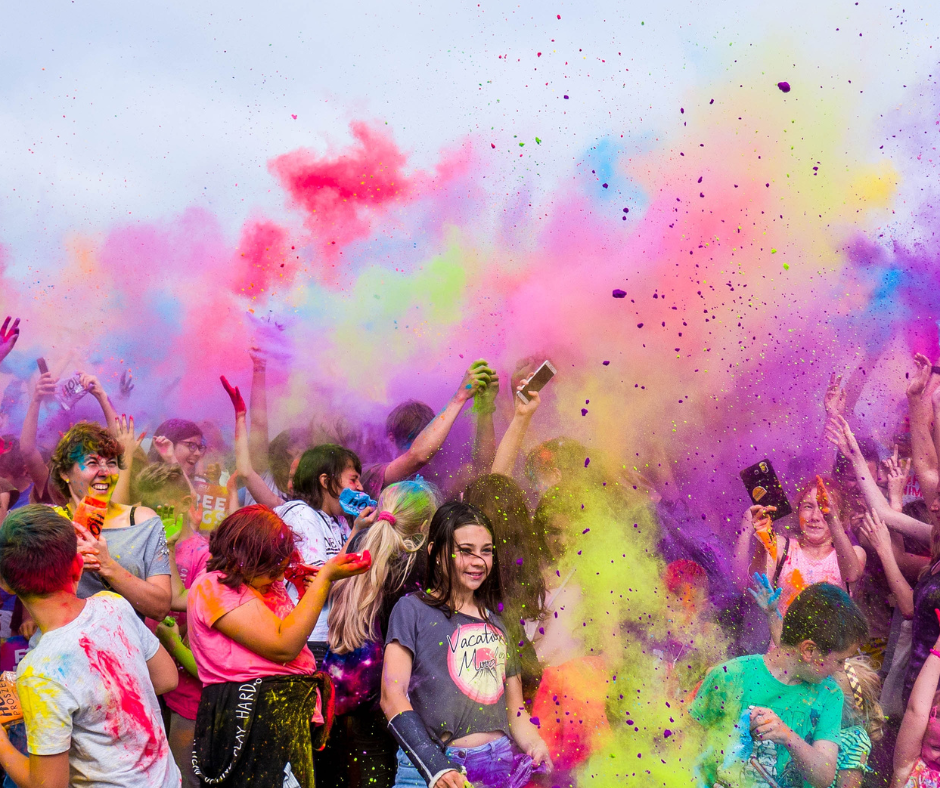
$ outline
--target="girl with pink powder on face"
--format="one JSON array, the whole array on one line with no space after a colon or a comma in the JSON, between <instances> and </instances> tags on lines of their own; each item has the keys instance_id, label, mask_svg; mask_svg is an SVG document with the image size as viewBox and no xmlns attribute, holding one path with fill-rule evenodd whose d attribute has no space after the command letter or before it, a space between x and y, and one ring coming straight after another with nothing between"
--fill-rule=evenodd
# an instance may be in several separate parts
<instances>
[{"instance_id":1,"label":"girl with pink powder on face","mask_svg":"<svg viewBox=\"0 0 940 788\"><path fill-rule=\"evenodd\" d=\"M919 673L912 691L897 739L894 760L894 773L890 788L940 788L940 711L938 687L940 680L940 638L938 638ZM940 611L935 611L939 619Z\"/></svg>"}]
</instances>

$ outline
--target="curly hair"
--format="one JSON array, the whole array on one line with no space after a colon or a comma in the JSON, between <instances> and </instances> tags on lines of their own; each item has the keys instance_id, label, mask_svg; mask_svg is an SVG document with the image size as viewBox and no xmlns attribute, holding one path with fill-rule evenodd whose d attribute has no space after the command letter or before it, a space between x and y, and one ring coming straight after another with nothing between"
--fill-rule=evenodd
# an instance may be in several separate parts
<instances>
[{"instance_id":1,"label":"curly hair","mask_svg":"<svg viewBox=\"0 0 940 788\"><path fill-rule=\"evenodd\" d=\"M270 508L260 505L252 505L243 508L225 518L211 534L209 542L211 557L207 564L207 571L220 571L223 575L222 584L234 590L260 576L277 574L295 550L295 535L289 526Z\"/></svg>"},{"instance_id":2,"label":"curly hair","mask_svg":"<svg viewBox=\"0 0 940 788\"><path fill-rule=\"evenodd\" d=\"M53 486L66 500L70 499L69 486L63 477L63 473L68 473L75 464L81 462L84 457L90 454L95 454L105 459L117 459L119 468L123 468L123 449L119 442L102 426L93 422L82 421L74 425L62 436L53 453L50 462L50 480Z\"/></svg>"}]
</instances>

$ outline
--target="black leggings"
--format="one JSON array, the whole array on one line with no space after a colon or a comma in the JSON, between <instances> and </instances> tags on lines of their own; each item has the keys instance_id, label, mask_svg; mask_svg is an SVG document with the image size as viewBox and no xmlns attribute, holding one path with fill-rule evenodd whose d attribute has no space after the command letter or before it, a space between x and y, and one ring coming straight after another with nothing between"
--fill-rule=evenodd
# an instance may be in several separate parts
<instances>
[{"instance_id":1,"label":"black leggings","mask_svg":"<svg viewBox=\"0 0 940 788\"><path fill-rule=\"evenodd\" d=\"M397 744L387 730L387 720L380 710L358 709L354 712L336 717L325 749L315 755L316 788L392 788L395 782L397 767Z\"/></svg>"}]
</instances>

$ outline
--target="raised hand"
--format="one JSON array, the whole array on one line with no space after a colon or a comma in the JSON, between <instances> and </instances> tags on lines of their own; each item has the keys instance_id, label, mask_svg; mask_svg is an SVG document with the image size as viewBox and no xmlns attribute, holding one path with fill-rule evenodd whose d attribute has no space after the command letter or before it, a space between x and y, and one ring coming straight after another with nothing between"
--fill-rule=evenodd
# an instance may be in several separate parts
<instances>
[{"instance_id":1,"label":"raised hand","mask_svg":"<svg viewBox=\"0 0 940 788\"><path fill-rule=\"evenodd\" d=\"M827 416L838 415L843 415L845 411L846 401L846 393L841 384L843 376L832 373L824 397L824 406Z\"/></svg>"},{"instance_id":2,"label":"raised hand","mask_svg":"<svg viewBox=\"0 0 940 788\"><path fill-rule=\"evenodd\" d=\"M495 404L500 387L498 374L493 372L486 386L475 394L474 399L474 410L478 413L491 413L495 412Z\"/></svg>"},{"instance_id":3,"label":"raised hand","mask_svg":"<svg viewBox=\"0 0 940 788\"><path fill-rule=\"evenodd\" d=\"M262 369L266 368L267 360L268 359L267 352L258 346L257 342L253 342L248 349L248 353L253 363L254 369Z\"/></svg>"},{"instance_id":4,"label":"raised hand","mask_svg":"<svg viewBox=\"0 0 940 788\"><path fill-rule=\"evenodd\" d=\"M125 455L132 456L139 447L146 435L146 430L142 431L139 435L135 435L135 429L133 417L123 414L117 419L113 432L114 436L123 447Z\"/></svg>"},{"instance_id":5,"label":"raised hand","mask_svg":"<svg viewBox=\"0 0 940 788\"><path fill-rule=\"evenodd\" d=\"M887 551L889 552L893 550L890 533L884 521L880 518L878 514L872 511L866 511L859 527L859 532L864 537L879 556L883 555Z\"/></svg>"},{"instance_id":6,"label":"raised hand","mask_svg":"<svg viewBox=\"0 0 940 788\"><path fill-rule=\"evenodd\" d=\"M178 541L181 534L184 518L183 513L177 514L174 506L158 506L154 509L160 518L165 530L166 540L168 545L174 545Z\"/></svg>"},{"instance_id":7,"label":"raised hand","mask_svg":"<svg viewBox=\"0 0 940 788\"><path fill-rule=\"evenodd\" d=\"M228 382L224 375L220 379L224 388L231 400L235 410L236 418L247 413L247 408L243 398L237 386L233 388Z\"/></svg>"},{"instance_id":8,"label":"raised hand","mask_svg":"<svg viewBox=\"0 0 940 788\"><path fill-rule=\"evenodd\" d=\"M124 399L127 399L130 395L135 387L131 370L125 369L121 376L119 384L119 396Z\"/></svg>"},{"instance_id":9,"label":"raised hand","mask_svg":"<svg viewBox=\"0 0 940 788\"><path fill-rule=\"evenodd\" d=\"M932 367L930 360L922 354L918 353L914 355L915 371L910 377L907 387L906 393L909 398L915 398L923 394L931 375Z\"/></svg>"},{"instance_id":10,"label":"raised hand","mask_svg":"<svg viewBox=\"0 0 940 788\"><path fill-rule=\"evenodd\" d=\"M83 372L79 372L81 386L84 388L97 399L107 398L107 395L97 376Z\"/></svg>"},{"instance_id":11,"label":"raised hand","mask_svg":"<svg viewBox=\"0 0 940 788\"><path fill-rule=\"evenodd\" d=\"M861 451L848 423L842 416L834 416L828 420L825 430L827 440L838 448L841 453L848 458L853 457L856 453L860 455Z\"/></svg>"},{"instance_id":12,"label":"raised hand","mask_svg":"<svg viewBox=\"0 0 940 788\"><path fill-rule=\"evenodd\" d=\"M888 499L890 504L895 510L900 511L903 505L903 494L909 474L912 461L911 458L899 458L899 449L895 444L893 455L883 461L887 476Z\"/></svg>"},{"instance_id":13,"label":"raised hand","mask_svg":"<svg viewBox=\"0 0 940 788\"><path fill-rule=\"evenodd\" d=\"M514 396L514 410L515 414L521 417L531 417L540 405L540 394L537 390L528 393L529 402L524 402L520 396ZM522 381L517 389L517 393L522 390L527 383L529 379L527 378Z\"/></svg>"},{"instance_id":14,"label":"raised hand","mask_svg":"<svg viewBox=\"0 0 940 788\"><path fill-rule=\"evenodd\" d=\"M750 517L752 526L757 530L772 528L772 520L771 513L776 512L776 507L772 506L767 507L759 505L754 505L749 508L747 513Z\"/></svg>"},{"instance_id":15,"label":"raised hand","mask_svg":"<svg viewBox=\"0 0 940 788\"><path fill-rule=\"evenodd\" d=\"M20 319L16 318L10 327L11 316L7 316L0 328L0 361L1 363L13 349L19 337L19 325Z\"/></svg>"},{"instance_id":16,"label":"raised hand","mask_svg":"<svg viewBox=\"0 0 940 788\"><path fill-rule=\"evenodd\" d=\"M58 381L48 371L41 374L36 384L33 395L34 401L38 402L52 397L55 393Z\"/></svg>"},{"instance_id":17,"label":"raised hand","mask_svg":"<svg viewBox=\"0 0 940 788\"><path fill-rule=\"evenodd\" d=\"M173 447L173 443L165 436L155 436L152 441L152 445L156 450L163 462L170 464L176 463Z\"/></svg>"},{"instance_id":18,"label":"raised hand","mask_svg":"<svg viewBox=\"0 0 940 788\"><path fill-rule=\"evenodd\" d=\"M775 612L778 617L783 618L778 606L782 591L781 587L774 589L768 576L763 573L754 573L752 580L754 584L754 588L748 587L749 592L764 612L768 614Z\"/></svg>"},{"instance_id":19,"label":"raised hand","mask_svg":"<svg viewBox=\"0 0 940 788\"><path fill-rule=\"evenodd\" d=\"M456 396L464 401L471 399L480 391L484 390L489 383L490 379L496 375L484 359L479 359L471 364L464 376L462 380Z\"/></svg>"}]
</instances>

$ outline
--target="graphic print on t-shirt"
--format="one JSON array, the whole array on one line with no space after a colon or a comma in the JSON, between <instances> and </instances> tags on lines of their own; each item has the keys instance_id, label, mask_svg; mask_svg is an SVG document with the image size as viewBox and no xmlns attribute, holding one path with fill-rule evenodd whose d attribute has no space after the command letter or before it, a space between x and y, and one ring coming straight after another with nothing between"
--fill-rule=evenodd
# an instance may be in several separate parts
<instances>
[{"instance_id":1,"label":"graphic print on t-shirt","mask_svg":"<svg viewBox=\"0 0 940 788\"><path fill-rule=\"evenodd\" d=\"M451 678L462 693L475 701L488 705L494 703L503 696L507 651L506 644L501 632L491 625L481 622L459 625L448 638L448 667Z\"/></svg>"}]
</instances>

